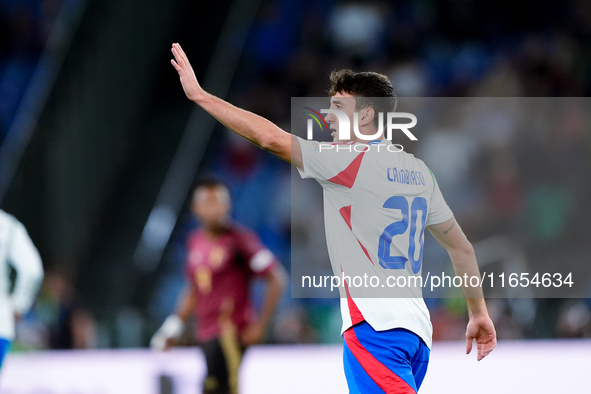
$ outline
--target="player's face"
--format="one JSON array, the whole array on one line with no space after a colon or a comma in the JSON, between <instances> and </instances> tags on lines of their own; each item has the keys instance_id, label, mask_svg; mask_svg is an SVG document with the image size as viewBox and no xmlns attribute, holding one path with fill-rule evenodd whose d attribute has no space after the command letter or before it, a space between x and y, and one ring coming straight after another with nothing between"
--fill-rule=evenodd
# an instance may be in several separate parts
<instances>
[{"instance_id":1,"label":"player's face","mask_svg":"<svg viewBox=\"0 0 591 394\"><path fill-rule=\"evenodd\" d=\"M224 227L228 220L231 206L229 192L224 186L216 186L214 187L201 187L195 190L192 203L192 211L205 227L214 228Z\"/></svg>"},{"instance_id":2,"label":"player's face","mask_svg":"<svg viewBox=\"0 0 591 394\"><path fill-rule=\"evenodd\" d=\"M330 109L337 109L344 112L349 118L350 122L351 128L353 124L353 118L356 106L356 102L355 97L348 93L340 93L340 92L331 97L331 104ZM347 142L351 140L343 141L339 140L339 123L336 115L332 114L328 114L325 118L331 131L331 135L334 142ZM350 130L350 135L353 135L353 130Z\"/></svg>"}]
</instances>

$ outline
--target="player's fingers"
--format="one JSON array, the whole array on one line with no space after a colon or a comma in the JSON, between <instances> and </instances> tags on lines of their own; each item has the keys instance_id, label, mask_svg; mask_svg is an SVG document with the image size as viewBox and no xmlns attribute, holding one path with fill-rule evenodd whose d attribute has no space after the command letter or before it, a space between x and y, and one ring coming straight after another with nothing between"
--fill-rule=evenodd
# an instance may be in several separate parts
<instances>
[{"instance_id":1,"label":"player's fingers","mask_svg":"<svg viewBox=\"0 0 591 394\"><path fill-rule=\"evenodd\" d=\"M178 72L182 71L181 70L180 66L176 63L174 59L171 59L171 63L173 66L177 71Z\"/></svg>"},{"instance_id":2,"label":"player's fingers","mask_svg":"<svg viewBox=\"0 0 591 394\"><path fill-rule=\"evenodd\" d=\"M466 354L470 354L471 350L472 350L472 346L473 338L468 336L466 336Z\"/></svg>"},{"instance_id":3,"label":"player's fingers","mask_svg":"<svg viewBox=\"0 0 591 394\"><path fill-rule=\"evenodd\" d=\"M174 66L181 79L183 78L183 72L182 67L181 67L177 64L175 65Z\"/></svg>"},{"instance_id":4,"label":"player's fingers","mask_svg":"<svg viewBox=\"0 0 591 394\"><path fill-rule=\"evenodd\" d=\"M176 46L179 51L182 55L186 57L184 50L182 48L179 43L176 43Z\"/></svg>"},{"instance_id":5,"label":"player's fingers","mask_svg":"<svg viewBox=\"0 0 591 394\"><path fill-rule=\"evenodd\" d=\"M250 335L247 334L249 333L244 333L240 338L240 343L244 346L249 346L253 343L252 342Z\"/></svg>"},{"instance_id":6,"label":"player's fingers","mask_svg":"<svg viewBox=\"0 0 591 394\"><path fill-rule=\"evenodd\" d=\"M483 359L485 355L484 347L483 344L478 344L477 342L477 360L479 361Z\"/></svg>"},{"instance_id":7,"label":"player's fingers","mask_svg":"<svg viewBox=\"0 0 591 394\"><path fill-rule=\"evenodd\" d=\"M182 66L182 64L184 61L184 57L182 53L176 47L172 47L172 52L177 62Z\"/></svg>"},{"instance_id":8,"label":"player's fingers","mask_svg":"<svg viewBox=\"0 0 591 394\"><path fill-rule=\"evenodd\" d=\"M180 46L181 45L175 44L173 46L173 52L175 55L175 57L179 63L185 63L186 57L185 53L183 51Z\"/></svg>"},{"instance_id":9,"label":"player's fingers","mask_svg":"<svg viewBox=\"0 0 591 394\"><path fill-rule=\"evenodd\" d=\"M496 348L497 344L496 339L494 339L488 343L487 344L486 349L487 347L487 354L491 352Z\"/></svg>"},{"instance_id":10,"label":"player's fingers","mask_svg":"<svg viewBox=\"0 0 591 394\"><path fill-rule=\"evenodd\" d=\"M162 350L167 351L165 350L170 350L174 344L174 342L175 342L173 338L169 338L164 342Z\"/></svg>"},{"instance_id":11,"label":"player's fingers","mask_svg":"<svg viewBox=\"0 0 591 394\"><path fill-rule=\"evenodd\" d=\"M190 63L187 56L180 46L180 45L176 44L178 45L177 51L179 52L180 58L183 64L183 67L186 68L191 68Z\"/></svg>"},{"instance_id":12,"label":"player's fingers","mask_svg":"<svg viewBox=\"0 0 591 394\"><path fill-rule=\"evenodd\" d=\"M172 51L173 54L177 63L181 63L182 59L182 57L176 48L173 48Z\"/></svg>"},{"instance_id":13,"label":"player's fingers","mask_svg":"<svg viewBox=\"0 0 591 394\"><path fill-rule=\"evenodd\" d=\"M174 57L175 64L178 66L181 66L178 63L179 59L176 51L174 48L171 50Z\"/></svg>"},{"instance_id":14,"label":"player's fingers","mask_svg":"<svg viewBox=\"0 0 591 394\"><path fill-rule=\"evenodd\" d=\"M490 341L479 345L479 355L478 359L479 361L483 359L485 357L492 352L492 351L496 346L496 345L495 341Z\"/></svg>"}]
</instances>

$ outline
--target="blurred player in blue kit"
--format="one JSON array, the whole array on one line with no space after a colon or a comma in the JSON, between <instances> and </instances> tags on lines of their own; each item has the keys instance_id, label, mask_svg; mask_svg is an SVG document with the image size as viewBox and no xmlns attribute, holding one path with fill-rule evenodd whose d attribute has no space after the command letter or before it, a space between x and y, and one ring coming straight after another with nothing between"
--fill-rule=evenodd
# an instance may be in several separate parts
<instances>
[{"instance_id":1,"label":"blurred player in blue kit","mask_svg":"<svg viewBox=\"0 0 591 394\"><path fill-rule=\"evenodd\" d=\"M183 330L185 323L194 313L197 318L196 337L204 353L208 372L202 389L204 394L236 394L238 389L238 369L244 349L262 341L271 316L282 294L286 280L285 270L272 253L261 242L259 238L253 231L234 222L230 218L231 200L228 188L222 183L214 179L205 179L198 182L192 191L191 210L203 226L190 234L187 240L186 274L188 284L179 298L177 310L165 320L162 326L154 335L151 342L153 348L163 350L171 346ZM263 278L268 286L262 312L257 316L253 308L250 295L250 287L255 277Z\"/></svg>"},{"instance_id":2,"label":"blurred player in blue kit","mask_svg":"<svg viewBox=\"0 0 591 394\"><path fill-rule=\"evenodd\" d=\"M456 275L480 276L473 249L443 198L433 174L422 161L404 152L370 149L374 144L387 148L393 144L379 131L378 112L394 112L396 101L392 84L386 76L372 72L356 73L347 69L331 73L330 107L347 115L350 126L357 122L360 135L373 136L370 143L356 135L350 130L339 130L339 122L334 112L325 117L334 138L333 144L320 151L318 142L305 140L288 133L264 118L236 107L204 91L199 84L186 55L178 44L173 44L174 65L187 97L207 111L232 131L295 166L302 177L316 179L324 188L324 210L328 251L335 276L374 275L384 284L391 275L408 277L421 274L424 229L428 228L450 256ZM432 329L428 310L421 295L392 297L384 294L369 297L358 289L353 289L345 285L341 293L342 334L344 341L344 367L350 393L416 393L420 387L427 369L431 347ZM469 354L475 339L479 361L496 347L496 332L487 311L481 288L465 288L464 292L470 317L466 333L466 350ZM339 141L339 131L348 131L351 138Z\"/></svg>"},{"instance_id":3,"label":"blurred player in blue kit","mask_svg":"<svg viewBox=\"0 0 591 394\"><path fill-rule=\"evenodd\" d=\"M32 306L43 279L43 268L40 256L23 225L12 216L0 209L0 369L3 360L15 335L15 322L28 312ZM10 288L9 265L17 272L12 292Z\"/></svg>"}]
</instances>

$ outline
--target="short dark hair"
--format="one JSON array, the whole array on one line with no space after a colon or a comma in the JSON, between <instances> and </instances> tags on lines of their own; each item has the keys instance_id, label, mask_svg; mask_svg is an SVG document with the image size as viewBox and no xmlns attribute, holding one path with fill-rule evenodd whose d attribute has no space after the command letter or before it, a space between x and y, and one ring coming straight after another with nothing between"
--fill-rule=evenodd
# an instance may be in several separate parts
<instances>
[{"instance_id":1,"label":"short dark hair","mask_svg":"<svg viewBox=\"0 0 591 394\"><path fill-rule=\"evenodd\" d=\"M191 189L192 193L195 193L196 190L203 187L208 188L222 187L226 188L229 192L230 189L226 183L220 179L212 176L204 176L195 180Z\"/></svg>"},{"instance_id":2,"label":"short dark hair","mask_svg":"<svg viewBox=\"0 0 591 394\"><path fill-rule=\"evenodd\" d=\"M331 97L338 93L348 93L356 97L356 110L370 107L374 109L376 113L374 123L378 128L378 118L377 113L381 112L385 113L395 111L397 104L397 97L390 79L385 75L374 72L355 72L349 69L341 69L330 74L330 80L331 86L329 92L329 96ZM384 98L379 100L372 100L372 98Z\"/></svg>"}]
</instances>

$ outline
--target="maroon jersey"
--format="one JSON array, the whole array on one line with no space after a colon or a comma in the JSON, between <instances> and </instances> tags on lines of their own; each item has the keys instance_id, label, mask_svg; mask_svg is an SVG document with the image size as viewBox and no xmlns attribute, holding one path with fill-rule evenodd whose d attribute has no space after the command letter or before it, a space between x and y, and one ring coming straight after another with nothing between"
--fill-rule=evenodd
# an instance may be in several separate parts
<instances>
[{"instance_id":1,"label":"maroon jersey","mask_svg":"<svg viewBox=\"0 0 591 394\"><path fill-rule=\"evenodd\" d=\"M230 317L238 333L254 319L254 311L250 300L249 287L251 279L256 275L265 275L277 261L273 254L262 244L258 236L251 230L234 223L228 230L215 239L211 239L206 236L203 230L199 229L192 232L187 241L187 270L188 280L194 284L197 300L197 339L203 342L216 337L220 334L220 318L224 316Z\"/></svg>"}]
</instances>

